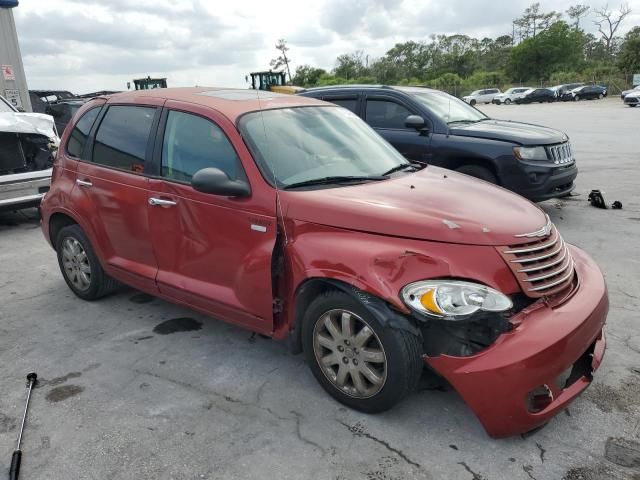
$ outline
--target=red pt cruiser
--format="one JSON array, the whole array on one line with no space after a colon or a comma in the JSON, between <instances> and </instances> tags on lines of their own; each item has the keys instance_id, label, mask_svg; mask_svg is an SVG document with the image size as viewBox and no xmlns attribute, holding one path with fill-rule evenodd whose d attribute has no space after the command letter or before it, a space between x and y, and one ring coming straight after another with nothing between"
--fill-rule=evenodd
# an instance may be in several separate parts
<instances>
[{"instance_id":1,"label":"red pt cruiser","mask_svg":"<svg viewBox=\"0 0 640 480\"><path fill-rule=\"evenodd\" d=\"M124 284L278 339L289 339L294 351L304 351L314 375L328 393L351 408L372 413L389 409L414 388L425 365L449 380L492 436L514 435L545 424L588 386L605 353L603 327L608 309L607 289L600 270L587 254L566 242L541 209L509 191L452 171L410 163L349 110L312 99L245 90L190 88L133 92L95 99L85 104L65 131L54 168L51 189L42 203L42 233L56 250L61 271L70 289L81 298L92 301Z\"/></svg>"}]
</instances>

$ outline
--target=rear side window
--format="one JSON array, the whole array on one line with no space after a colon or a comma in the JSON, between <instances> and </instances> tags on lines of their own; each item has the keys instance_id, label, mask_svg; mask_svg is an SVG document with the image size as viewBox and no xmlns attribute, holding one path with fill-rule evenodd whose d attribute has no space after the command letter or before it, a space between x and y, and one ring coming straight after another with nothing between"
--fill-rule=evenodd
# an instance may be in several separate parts
<instances>
[{"instance_id":1,"label":"rear side window","mask_svg":"<svg viewBox=\"0 0 640 480\"><path fill-rule=\"evenodd\" d=\"M357 98L332 98L326 97L322 99L329 102L330 102L347 109L356 114L357 106Z\"/></svg>"},{"instance_id":2,"label":"rear side window","mask_svg":"<svg viewBox=\"0 0 640 480\"><path fill-rule=\"evenodd\" d=\"M162 176L168 178L183 182L189 182L195 173L204 168L217 168L225 172L230 179L244 178L244 174L235 150L222 130L215 124L209 120L199 116L177 111L169 111L163 140L162 159Z\"/></svg>"},{"instance_id":3,"label":"rear side window","mask_svg":"<svg viewBox=\"0 0 640 480\"><path fill-rule=\"evenodd\" d=\"M89 133L100 111L101 107L95 107L84 113L84 114L76 124L71 133L67 145L67 153L73 157L80 158L82 154Z\"/></svg>"},{"instance_id":4,"label":"rear side window","mask_svg":"<svg viewBox=\"0 0 640 480\"><path fill-rule=\"evenodd\" d=\"M399 129L406 129L405 122L407 116L413 114L407 108L395 102L386 100L367 100L366 107L366 120L371 126L376 128Z\"/></svg>"},{"instance_id":5,"label":"rear side window","mask_svg":"<svg viewBox=\"0 0 640 480\"><path fill-rule=\"evenodd\" d=\"M111 106L106 113L97 131L93 152L93 162L103 165L137 173L143 173L145 157L150 132L156 109L152 107L132 106Z\"/></svg>"}]
</instances>

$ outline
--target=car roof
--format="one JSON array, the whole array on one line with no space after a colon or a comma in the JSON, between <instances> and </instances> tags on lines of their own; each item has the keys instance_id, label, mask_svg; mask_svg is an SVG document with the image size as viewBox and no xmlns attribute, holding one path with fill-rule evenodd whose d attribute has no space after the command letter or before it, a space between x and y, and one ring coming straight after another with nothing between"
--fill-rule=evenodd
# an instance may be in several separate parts
<instances>
[{"instance_id":1,"label":"car roof","mask_svg":"<svg viewBox=\"0 0 640 480\"><path fill-rule=\"evenodd\" d=\"M422 93L426 92L441 93L447 93L439 90L417 85L415 86L401 86L383 85L361 84L348 84L344 85L336 85L316 87L308 88L299 93L312 92L332 91L339 90L362 89L373 90L396 91L409 94L414 93Z\"/></svg>"},{"instance_id":2,"label":"car roof","mask_svg":"<svg viewBox=\"0 0 640 480\"><path fill-rule=\"evenodd\" d=\"M321 106L334 106L325 102L311 98L258 90L204 87L189 87L187 88L162 88L146 90L136 90L95 98L107 98L110 104L122 101L129 103L135 103L137 99L156 98L186 102L209 107L219 111L233 121L245 113L254 111L314 105Z\"/></svg>"}]
</instances>

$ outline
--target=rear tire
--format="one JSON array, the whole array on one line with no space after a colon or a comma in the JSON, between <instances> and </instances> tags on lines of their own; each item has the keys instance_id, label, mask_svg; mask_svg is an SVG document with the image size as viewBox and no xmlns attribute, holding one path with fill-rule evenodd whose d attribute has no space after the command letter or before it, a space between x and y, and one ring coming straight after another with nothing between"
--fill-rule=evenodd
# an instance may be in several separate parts
<instances>
[{"instance_id":1,"label":"rear tire","mask_svg":"<svg viewBox=\"0 0 640 480\"><path fill-rule=\"evenodd\" d=\"M478 165L464 165L456 169L457 172L465 174L488 182L494 184L498 184L497 178L493 172L486 168Z\"/></svg>"},{"instance_id":2,"label":"rear tire","mask_svg":"<svg viewBox=\"0 0 640 480\"><path fill-rule=\"evenodd\" d=\"M511 103L511 99L506 99L504 102L505 105L510 105Z\"/></svg>"},{"instance_id":3,"label":"rear tire","mask_svg":"<svg viewBox=\"0 0 640 480\"><path fill-rule=\"evenodd\" d=\"M341 291L330 290L323 293L311 302L304 315L302 329L302 338L305 355L313 375L327 393L346 406L367 413L378 413L392 408L417 386L423 367L421 338L406 331L383 325L357 300Z\"/></svg>"},{"instance_id":4,"label":"rear tire","mask_svg":"<svg viewBox=\"0 0 640 480\"><path fill-rule=\"evenodd\" d=\"M637 104L628 104L630 108L631 107L633 108L636 107Z\"/></svg>"},{"instance_id":5,"label":"rear tire","mask_svg":"<svg viewBox=\"0 0 640 480\"><path fill-rule=\"evenodd\" d=\"M74 294L85 300L95 300L115 291L118 287L119 283L107 275L104 271L89 240L79 225L74 224L62 228L58 234L55 243L59 266L65 281Z\"/></svg>"}]
</instances>

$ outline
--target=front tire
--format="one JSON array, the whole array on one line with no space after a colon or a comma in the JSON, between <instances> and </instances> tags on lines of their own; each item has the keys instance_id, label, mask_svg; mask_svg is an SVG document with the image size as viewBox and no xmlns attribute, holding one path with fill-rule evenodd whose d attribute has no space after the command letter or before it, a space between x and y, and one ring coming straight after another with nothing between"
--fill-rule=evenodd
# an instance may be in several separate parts
<instances>
[{"instance_id":1,"label":"front tire","mask_svg":"<svg viewBox=\"0 0 640 480\"><path fill-rule=\"evenodd\" d=\"M312 373L327 393L344 405L366 413L378 413L392 408L417 386L423 366L421 355L421 339L406 331L382 325L359 301L341 291L331 290L325 292L310 303L303 319L302 332L303 348Z\"/></svg>"},{"instance_id":2,"label":"front tire","mask_svg":"<svg viewBox=\"0 0 640 480\"><path fill-rule=\"evenodd\" d=\"M575 101L577 102L581 100L580 96L576 95L574 98L574 102Z\"/></svg>"},{"instance_id":3,"label":"front tire","mask_svg":"<svg viewBox=\"0 0 640 480\"><path fill-rule=\"evenodd\" d=\"M506 99L504 102L505 105L510 105L511 103L511 99Z\"/></svg>"},{"instance_id":4,"label":"front tire","mask_svg":"<svg viewBox=\"0 0 640 480\"><path fill-rule=\"evenodd\" d=\"M65 281L74 294L85 300L95 300L115 291L119 284L105 273L97 257L93 248L86 235L79 225L75 224L62 228L56 237L56 249L59 266Z\"/></svg>"},{"instance_id":5,"label":"front tire","mask_svg":"<svg viewBox=\"0 0 640 480\"><path fill-rule=\"evenodd\" d=\"M475 102L477 101L473 99L470 101L470 105L473 106L475 106L477 102Z\"/></svg>"}]
</instances>

